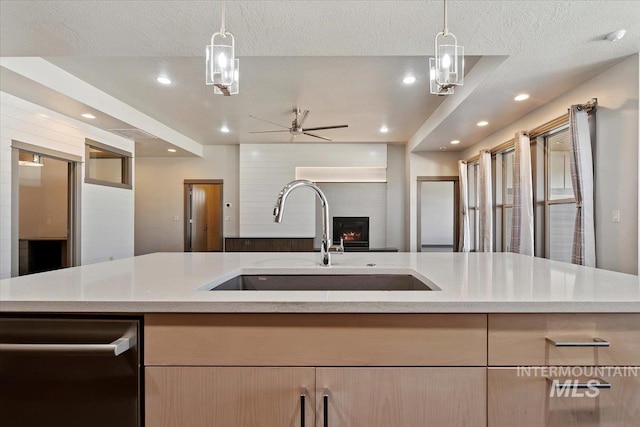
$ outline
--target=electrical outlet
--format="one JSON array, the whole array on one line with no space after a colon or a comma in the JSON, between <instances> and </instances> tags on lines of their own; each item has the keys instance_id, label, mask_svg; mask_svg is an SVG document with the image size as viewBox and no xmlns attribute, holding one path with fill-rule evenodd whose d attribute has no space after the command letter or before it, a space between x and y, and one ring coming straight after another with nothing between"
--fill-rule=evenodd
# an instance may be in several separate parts
<instances>
[{"instance_id":1,"label":"electrical outlet","mask_svg":"<svg viewBox=\"0 0 640 427\"><path fill-rule=\"evenodd\" d=\"M231 216L225 216L225 221L231 221Z\"/></svg>"},{"instance_id":2,"label":"electrical outlet","mask_svg":"<svg viewBox=\"0 0 640 427\"><path fill-rule=\"evenodd\" d=\"M47 219L46 221L46 225L49 226L53 225L52 224L52 220L51 219Z\"/></svg>"},{"instance_id":3,"label":"electrical outlet","mask_svg":"<svg viewBox=\"0 0 640 427\"><path fill-rule=\"evenodd\" d=\"M620 223L620 210L613 210L612 213L612 222Z\"/></svg>"}]
</instances>

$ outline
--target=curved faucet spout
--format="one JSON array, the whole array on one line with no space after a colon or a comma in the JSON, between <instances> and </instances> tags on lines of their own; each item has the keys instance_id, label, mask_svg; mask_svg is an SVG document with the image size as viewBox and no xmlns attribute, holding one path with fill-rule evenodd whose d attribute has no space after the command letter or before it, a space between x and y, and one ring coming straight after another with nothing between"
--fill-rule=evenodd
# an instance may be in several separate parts
<instances>
[{"instance_id":1,"label":"curved faucet spout","mask_svg":"<svg viewBox=\"0 0 640 427\"><path fill-rule=\"evenodd\" d=\"M329 249L331 246L331 239L329 236L330 225L329 227L329 205L326 197L320 188L313 182L306 180L295 180L288 183L279 193L273 213L275 222L279 224L282 220L284 212L284 208L288 195L294 190L298 188L305 187L312 189L321 201L322 212L323 230L321 248L322 264L326 266L331 266Z\"/></svg>"}]
</instances>

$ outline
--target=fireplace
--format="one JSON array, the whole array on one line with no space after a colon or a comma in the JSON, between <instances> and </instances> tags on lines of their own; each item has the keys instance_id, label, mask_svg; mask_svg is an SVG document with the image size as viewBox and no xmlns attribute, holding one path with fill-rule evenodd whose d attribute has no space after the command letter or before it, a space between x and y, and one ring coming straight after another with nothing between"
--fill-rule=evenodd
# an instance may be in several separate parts
<instances>
[{"instance_id":1,"label":"fireplace","mask_svg":"<svg viewBox=\"0 0 640 427\"><path fill-rule=\"evenodd\" d=\"M343 239L345 248L369 248L369 217L333 217L333 240L334 244L339 244L341 238Z\"/></svg>"}]
</instances>

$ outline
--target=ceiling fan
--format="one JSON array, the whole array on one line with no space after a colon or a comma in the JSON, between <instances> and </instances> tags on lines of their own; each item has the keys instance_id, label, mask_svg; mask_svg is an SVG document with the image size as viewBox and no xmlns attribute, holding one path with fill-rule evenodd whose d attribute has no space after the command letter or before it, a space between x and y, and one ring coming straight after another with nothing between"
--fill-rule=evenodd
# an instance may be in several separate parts
<instances>
[{"instance_id":1,"label":"ceiling fan","mask_svg":"<svg viewBox=\"0 0 640 427\"><path fill-rule=\"evenodd\" d=\"M309 112L308 110L301 110L298 108L293 108L294 117L290 127L282 125L257 117L250 115L250 117L259 120L266 122L285 129L285 130L255 131L249 133L269 133L288 132L292 135L290 141L291 143L297 135L307 135L316 138L328 141L333 141L329 138L311 133L310 131L326 130L330 129L345 128L349 126L347 124L307 128L303 128L303 125L308 116Z\"/></svg>"}]
</instances>

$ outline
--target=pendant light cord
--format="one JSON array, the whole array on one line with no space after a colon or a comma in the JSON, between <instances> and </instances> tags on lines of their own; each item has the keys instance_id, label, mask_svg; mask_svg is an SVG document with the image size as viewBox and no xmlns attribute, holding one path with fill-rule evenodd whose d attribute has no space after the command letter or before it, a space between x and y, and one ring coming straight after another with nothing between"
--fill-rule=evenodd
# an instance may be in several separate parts
<instances>
[{"instance_id":1,"label":"pendant light cord","mask_svg":"<svg viewBox=\"0 0 640 427\"><path fill-rule=\"evenodd\" d=\"M225 2L224 0L222 1L221 22L221 29L220 34L221 32L222 37L226 38L225 18Z\"/></svg>"},{"instance_id":2,"label":"pendant light cord","mask_svg":"<svg viewBox=\"0 0 640 427\"><path fill-rule=\"evenodd\" d=\"M443 30L445 37L448 33L447 16L447 0L444 0L444 32Z\"/></svg>"}]
</instances>

